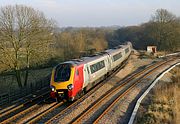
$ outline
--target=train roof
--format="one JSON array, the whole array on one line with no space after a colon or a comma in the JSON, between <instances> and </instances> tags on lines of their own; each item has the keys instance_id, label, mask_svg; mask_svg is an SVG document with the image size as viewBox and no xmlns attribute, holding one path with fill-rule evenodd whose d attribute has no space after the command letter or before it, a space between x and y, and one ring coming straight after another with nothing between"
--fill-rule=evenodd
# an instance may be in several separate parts
<instances>
[{"instance_id":1,"label":"train roof","mask_svg":"<svg viewBox=\"0 0 180 124\"><path fill-rule=\"evenodd\" d=\"M129 45L129 44L125 45L120 45L114 48L106 50L105 52L109 53L109 54L118 52L123 50L128 47L126 46Z\"/></svg>"},{"instance_id":2,"label":"train roof","mask_svg":"<svg viewBox=\"0 0 180 124\"><path fill-rule=\"evenodd\" d=\"M102 58L108 55L108 53L106 52L102 52L104 53L98 53L94 55L89 56L80 58L81 59L73 59L69 61L63 62L65 63L69 63L73 65L78 65L85 64L92 61Z\"/></svg>"},{"instance_id":3,"label":"train roof","mask_svg":"<svg viewBox=\"0 0 180 124\"><path fill-rule=\"evenodd\" d=\"M85 57L83 57L79 59L73 59L69 61L67 61L62 63L67 63L77 66L83 64L85 64L92 61L102 58L108 55L109 54L117 52L121 50L121 51L127 47L127 45L130 45L128 44L126 45L120 45L112 49L109 49L103 52L97 53L96 54ZM62 64L61 62L60 64Z\"/></svg>"}]
</instances>

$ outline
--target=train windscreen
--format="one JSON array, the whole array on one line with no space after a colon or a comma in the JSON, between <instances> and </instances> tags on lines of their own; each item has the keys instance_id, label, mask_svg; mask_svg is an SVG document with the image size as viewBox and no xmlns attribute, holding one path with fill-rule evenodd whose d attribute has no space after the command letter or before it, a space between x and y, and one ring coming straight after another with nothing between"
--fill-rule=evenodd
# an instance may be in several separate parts
<instances>
[{"instance_id":1,"label":"train windscreen","mask_svg":"<svg viewBox=\"0 0 180 124\"><path fill-rule=\"evenodd\" d=\"M57 66L55 70L54 81L57 82L61 82L68 81L70 77L71 72L71 68L70 64L61 64Z\"/></svg>"}]
</instances>

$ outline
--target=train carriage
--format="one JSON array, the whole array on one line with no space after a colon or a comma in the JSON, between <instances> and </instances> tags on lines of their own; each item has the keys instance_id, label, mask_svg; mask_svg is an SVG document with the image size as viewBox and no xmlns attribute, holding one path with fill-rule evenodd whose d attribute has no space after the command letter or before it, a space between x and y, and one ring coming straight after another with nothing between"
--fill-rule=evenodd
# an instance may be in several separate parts
<instances>
[{"instance_id":1,"label":"train carriage","mask_svg":"<svg viewBox=\"0 0 180 124\"><path fill-rule=\"evenodd\" d=\"M105 55L96 55L98 56L91 58L93 59L89 59L86 63L86 64L88 67L90 71L88 74L89 74L89 80L88 84L94 85L96 85L92 83L94 82L98 82L101 78L102 77L108 72L109 67L107 62L108 60L107 61L108 57L108 54L103 54Z\"/></svg>"},{"instance_id":2,"label":"train carriage","mask_svg":"<svg viewBox=\"0 0 180 124\"><path fill-rule=\"evenodd\" d=\"M118 47L115 49L106 50L106 51L89 57L85 57L80 59L76 59L62 63L53 68L50 86L52 90L51 93L51 97L58 99L67 99L71 101L78 98L83 94L83 92L88 90L103 79L113 70L120 66L124 60L126 60L129 55L130 55L132 48L132 46L130 42L128 42L127 45L122 45Z\"/></svg>"}]
</instances>

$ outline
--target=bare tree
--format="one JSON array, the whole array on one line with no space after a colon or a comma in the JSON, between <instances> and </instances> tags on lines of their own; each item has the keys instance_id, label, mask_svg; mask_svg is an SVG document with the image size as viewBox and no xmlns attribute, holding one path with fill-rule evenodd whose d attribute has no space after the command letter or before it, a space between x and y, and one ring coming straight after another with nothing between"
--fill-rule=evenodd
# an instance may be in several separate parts
<instances>
[{"instance_id":1,"label":"bare tree","mask_svg":"<svg viewBox=\"0 0 180 124\"><path fill-rule=\"evenodd\" d=\"M155 38L158 44L156 45L160 46L160 48L161 50L174 51L177 49L179 37L179 24L176 23L176 16L171 13L165 9L158 9L152 18L151 23L152 21L153 36L155 36Z\"/></svg>"},{"instance_id":2,"label":"bare tree","mask_svg":"<svg viewBox=\"0 0 180 124\"><path fill-rule=\"evenodd\" d=\"M40 63L48 59L49 53L50 55L49 49L49 45L51 44L53 36L53 31L54 27L53 21L46 19L43 13L30 7L29 7L22 5L17 5L13 6L7 6L0 8L0 64L1 64L5 65L7 69L10 69L14 71L19 87L22 87L27 85L28 75L30 66ZM22 75L22 69L25 69L25 75L23 78Z\"/></svg>"},{"instance_id":3,"label":"bare tree","mask_svg":"<svg viewBox=\"0 0 180 124\"><path fill-rule=\"evenodd\" d=\"M57 51L61 50L63 53L64 60L75 58L79 58L84 54L89 54L90 52L90 51L94 50L97 52L102 51L107 48L107 43L105 35L105 32L102 30L97 30L89 28L85 28L83 29L72 30L62 32L58 35L57 36L57 46L59 47ZM59 49L60 48L62 49Z\"/></svg>"},{"instance_id":4,"label":"bare tree","mask_svg":"<svg viewBox=\"0 0 180 124\"><path fill-rule=\"evenodd\" d=\"M154 22L158 22L162 24L169 23L173 22L176 18L177 17L170 12L165 9L157 9L155 14L154 15L153 17L152 15L152 19Z\"/></svg>"}]
</instances>

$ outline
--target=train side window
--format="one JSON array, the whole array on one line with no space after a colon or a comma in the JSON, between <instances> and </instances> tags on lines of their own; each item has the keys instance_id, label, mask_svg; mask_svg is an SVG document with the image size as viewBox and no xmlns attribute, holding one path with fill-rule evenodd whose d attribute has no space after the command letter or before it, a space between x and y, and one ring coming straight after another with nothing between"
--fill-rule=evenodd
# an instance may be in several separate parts
<instances>
[{"instance_id":1,"label":"train side window","mask_svg":"<svg viewBox=\"0 0 180 124\"><path fill-rule=\"evenodd\" d=\"M95 72L98 70L98 66L97 63L93 65L94 69L94 73Z\"/></svg>"},{"instance_id":2,"label":"train side window","mask_svg":"<svg viewBox=\"0 0 180 124\"><path fill-rule=\"evenodd\" d=\"M102 68L105 67L105 64L103 60L102 63Z\"/></svg>"},{"instance_id":3,"label":"train side window","mask_svg":"<svg viewBox=\"0 0 180 124\"><path fill-rule=\"evenodd\" d=\"M95 68L94 65L91 65L90 67L91 73L94 73L95 72Z\"/></svg>"},{"instance_id":4,"label":"train side window","mask_svg":"<svg viewBox=\"0 0 180 124\"><path fill-rule=\"evenodd\" d=\"M122 56L121 52L113 56L114 61L115 61L121 58Z\"/></svg>"},{"instance_id":5,"label":"train side window","mask_svg":"<svg viewBox=\"0 0 180 124\"><path fill-rule=\"evenodd\" d=\"M105 66L105 65L104 61L101 61L100 64L100 69L104 68Z\"/></svg>"},{"instance_id":6,"label":"train side window","mask_svg":"<svg viewBox=\"0 0 180 124\"><path fill-rule=\"evenodd\" d=\"M101 68L100 62L99 61L96 65L97 69L96 71L100 70Z\"/></svg>"},{"instance_id":7,"label":"train side window","mask_svg":"<svg viewBox=\"0 0 180 124\"><path fill-rule=\"evenodd\" d=\"M129 48L126 48L125 51L126 55L129 51Z\"/></svg>"},{"instance_id":8,"label":"train side window","mask_svg":"<svg viewBox=\"0 0 180 124\"><path fill-rule=\"evenodd\" d=\"M105 65L104 60L99 62L98 62L90 66L91 73L93 73L100 70L101 69L105 67Z\"/></svg>"}]
</instances>

